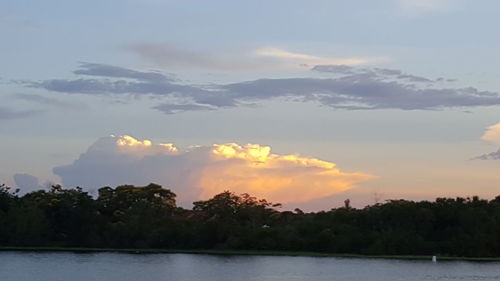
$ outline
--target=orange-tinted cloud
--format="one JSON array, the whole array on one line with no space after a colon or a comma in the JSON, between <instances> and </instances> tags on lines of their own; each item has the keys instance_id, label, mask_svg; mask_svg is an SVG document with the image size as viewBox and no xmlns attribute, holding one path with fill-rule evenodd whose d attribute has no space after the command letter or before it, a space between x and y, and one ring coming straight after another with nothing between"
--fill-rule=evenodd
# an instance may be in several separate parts
<instances>
[{"instance_id":1,"label":"orange-tinted cloud","mask_svg":"<svg viewBox=\"0 0 500 281\"><path fill-rule=\"evenodd\" d=\"M234 143L216 144L209 146L196 146L180 152L173 144L155 144L148 140L138 140L129 136L111 136L100 140L93 145L72 164L55 168L54 172L62 178L64 184L71 186L76 185L93 188L109 185L129 184L143 184L154 182L164 185L178 194L179 201L189 203L196 200L209 198L225 190L230 190L237 193L245 193L279 203L302 202L327 196L353 188L360 182L373 178L373 176L362 173L348 173L340 171L334 163L295 155L283 155L273 154L270 147L256 144L239 145Z\"/></svg>"},{"instance_id":2,"label":"orange-tinted cloud","mask_svg":"<svg viewBox=\"0 0 500 281\"><path fill-rule=\"evenodd\" d=\"M484 134L481 139L487 141L495 143L500 144L500 123L495 124L487 128L486 132Z\"/></svg>"},{"instance_id":3,"label":"orange-tinted cloud","mask_svg":"<svg viewBox=\"0 0 500 281\"><path fill-rule=\"evenodd\" d=\"M294 155L285 155L271 154L271 147L252 144L243 146L233 143L219 145L213 145L212 154L214 161L203 169L198 185L203 189L202 197L208 197L225 189L230 189L239 193L247 193L274 201L286 203L291 202L301 202L323 197L353 188L356 183L373 177L362 173L345 173L336 168L336 164L312 158L307 158Z\"/></svg>"}]
</instances>

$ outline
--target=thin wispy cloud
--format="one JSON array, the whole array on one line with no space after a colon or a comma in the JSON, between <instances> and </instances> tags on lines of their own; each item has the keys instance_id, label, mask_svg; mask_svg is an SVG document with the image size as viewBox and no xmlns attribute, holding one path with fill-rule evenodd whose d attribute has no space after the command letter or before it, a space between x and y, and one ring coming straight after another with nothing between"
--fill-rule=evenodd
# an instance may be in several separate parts
<instances>
[{"instance_id":1,"label":"thin wispy cloud","mask_svg":"<svg viewBox=\"0 0 500 281\"><path fill-rule=\"evenodd\" d=\"M434 12L445 11L451 9L454 1L446 0L395 0L395 5L402 11L406 13L415 14Z\"/></svg>"},{"instance_id":2,"label":"thin wispy cloud","mask_svg":"<svg viewBox=\"0 0 500 281\"><path fill-rule=\"evenodd\" d=\"M17 93L10 96L14 100L20 100L41 105L50 106L59 108L82 109L87 107L83 103L77 102L72 102L64 101L54 98L44 96L36 94Z\"/></svg>"},{"instance_id":3,"label":"thin wispy cloud","mask_svg":"<svg viewBox=\"0 0 500 281\"><path fill-rule=\"evenodd\" d=\"M215 110L218 108L211 106L207 105L193 104L172 104L165 103L152 107L166 114L172 114L179 113L185 111L206 111Z\"/></svg>"},{"instance_id":4,"label":"thin wispy cloud","mask_svg":"<svg viewBox=\"0 0 500 281\"><path fill-rule=\"evenodd\" d=\"M311 67L317 65L325 64L340 65L361 65L385 61L389 59L386 57L357 57L335 58L325 57L312 55L308 54L291 52L283 49L275 48L261 48L254 51L253 54L258 57L265 57L280 60L283 65L292 68L299 66L302 67Z\"/></svg>"},{"instance_id":5,"label":"thin wispy cloud","mask_svg":"<svg viewBox=\"0 0 500 281\"><path fill-rule=\"evenodd\" d=\"M192 50L168 44L137 44L127 47L127 49L139 55L143 58L152 63L162 67L177 68L189 68L210 70L217 71L264 71L284 69L306 69L318 64L331 64L360 65L384 61L389 58L383 56L377 57L327 57L296 52L292 52L281 48L268 47L245 51L220 53Z\"/></svg>"}]
</instances>

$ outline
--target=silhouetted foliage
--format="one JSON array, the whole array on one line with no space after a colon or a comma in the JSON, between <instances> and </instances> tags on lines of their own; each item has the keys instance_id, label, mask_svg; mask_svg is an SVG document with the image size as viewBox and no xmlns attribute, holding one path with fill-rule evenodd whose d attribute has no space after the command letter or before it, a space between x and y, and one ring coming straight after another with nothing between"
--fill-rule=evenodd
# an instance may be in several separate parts
<instances>
[{"instance_id":1,"label":"silhouetted foliage","mask_svg":"<svg viewBox=\"0 0 500 281\"><path fill-rule=\"evenodd\" d=\"M49 190L39 190L20 196L15 190L0 184L0 246L40 246L130 248L201 249L227 249L313 251L337 253L380 254L436 254L458 256L500 256L500 195L489 201L476 197L468 198L438 198L433 202L425 201L391 200L360 209L350 207L350 201L346 200L343 207L315 213L306 213L299 209L293 211L279 211L279 205L246 194L238 195L227 190L207 200L194 202L192 210L176 207L175 193L156 184L140 187L125 184L115 188L107 187L100 188L96 199L80 188L66 189L56 184Z\"/></svg>"}]
</instances>

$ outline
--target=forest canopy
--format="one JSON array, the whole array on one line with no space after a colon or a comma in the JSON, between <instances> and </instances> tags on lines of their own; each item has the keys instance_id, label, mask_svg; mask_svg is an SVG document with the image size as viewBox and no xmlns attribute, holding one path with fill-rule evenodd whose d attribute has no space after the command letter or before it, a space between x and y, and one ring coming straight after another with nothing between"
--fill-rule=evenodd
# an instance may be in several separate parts
<instances>
[{"instance_id":1,"label":"forest canopy","mask_svg":"<svg viewBox=\"0 0 500 281\"><path fill-rule=\"evenodd\" d=\"M313 213L305 213L297 208L294 212L280 209L280 205L245 194L235 194L227 190L209 199L194 202L192 210L176 206L175 193L159 185L152 183L146 186L121 185L115 188L107 187L100 188L95 198L80 188L64 188L59 185L52 186L50 190L40 190L21 195L17 191L0 184L0 246L52 247L133 248L178 249L217 249L240 250L305 251L379 255L400 254L434 254L454 256L500 256L500 195L491 201L476 197L438 198L434 201L390 200L360 209L351 208L347 199L344 207Z\"/></svg>"}]
</instances>

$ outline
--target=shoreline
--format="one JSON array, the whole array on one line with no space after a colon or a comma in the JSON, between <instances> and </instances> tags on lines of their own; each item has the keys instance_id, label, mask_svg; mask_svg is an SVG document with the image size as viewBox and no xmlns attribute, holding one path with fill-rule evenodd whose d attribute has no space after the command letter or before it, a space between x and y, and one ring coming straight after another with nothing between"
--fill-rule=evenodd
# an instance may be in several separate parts
<instances>
[{"instance_id":1,"label":"shoreline","mask_svg":"<svg viewBox=\"0 0 500 281\"><path fill-rule=\"evenodd\" d=\"M115 253L138 254L197 254L212 255L235 256L284 256L307 257L320 257L343 258L372 259L414 260L432 260L432 255L373 255L351 254L319 253L321 252L298 252L276 251L241 250L185 250L163 249L126 249L104 248L88 248L66 247L0 247L0 252L62 252L85 253ZM437 256L437 261L462 261L485 262L500 262L500 257L463 257Z\"/></svg>"}]
</instances>

